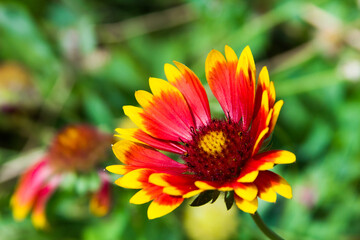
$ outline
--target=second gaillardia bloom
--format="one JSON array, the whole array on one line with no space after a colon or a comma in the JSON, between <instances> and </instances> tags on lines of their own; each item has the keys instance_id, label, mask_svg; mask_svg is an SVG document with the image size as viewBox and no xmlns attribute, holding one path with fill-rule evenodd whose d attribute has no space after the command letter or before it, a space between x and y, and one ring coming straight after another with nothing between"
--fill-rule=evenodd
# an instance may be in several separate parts
<instances>
[{"instance_id":1,"label":"second gaillardia bloom","mask_svg":"<svg viewBox=\"0 0 360 240\"><path fill-rule=\"evenodd\" d=\"M280 110L283 104L282 100L275 102L275 91L273 83L269 79L267 68L262 68L256 84L256 71L253 57L249 47L244 48L239 59L231 47L225 46L225 57L218 51L212 50L207 57L205 67L207 80L211 90L219 102L225 114L224 119L211 119L208 99L204 88L197 76L183 64L174 61L175 65L165 64L165 73L168 81L151 77L149 81L151 93L140 90L134 94L141 107L124 106L124 113L139 127L134 129L117 129L118 136L123 139L113 145L113 152L123 164L108 166L107 171L123 175L115 183L121 187L140 190L129 201L134 204L142 204L152 201L148 209L148 219L160 217L174 210L187 198L199 195L191 205L195 206L216 200L220 191L226 192L225 201L228 208L235 202L238 208L245 212L255 213L258 206L258 198L271 202L276 202L276 193L287 198L292 198L291 188L284 178L269 170L277 164L287 164L295 161L295 154L282 150L260 151L262 144L271 134L276 124ZM162 152L172 153L171 158Z\"/></svg>"}]
</instances>

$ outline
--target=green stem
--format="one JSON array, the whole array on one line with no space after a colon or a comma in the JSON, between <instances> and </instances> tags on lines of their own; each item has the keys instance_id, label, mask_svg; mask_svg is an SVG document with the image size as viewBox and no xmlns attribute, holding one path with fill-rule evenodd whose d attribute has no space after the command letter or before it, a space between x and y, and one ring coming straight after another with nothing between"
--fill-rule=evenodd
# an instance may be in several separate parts
<instances>
[{"instance_id":1,"label":"green stem","mask_svg":"<svg viewBox=\"0 0 360 240\"><path fill-rule=\"evenodd\" d=\"M256 224L260 229L269 239L274 240L283 240L283 239L270 229L267 226L263 221L258 213L258 212L253 213L255 214L250 214Z\"/></svg>"}]
</instances>

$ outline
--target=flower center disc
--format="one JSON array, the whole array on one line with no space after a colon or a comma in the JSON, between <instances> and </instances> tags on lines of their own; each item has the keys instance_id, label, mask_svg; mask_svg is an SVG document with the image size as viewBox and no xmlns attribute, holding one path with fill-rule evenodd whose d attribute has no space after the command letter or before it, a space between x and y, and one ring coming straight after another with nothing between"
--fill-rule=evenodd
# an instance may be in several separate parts
<instances>
[{"instance_id":1,"label":"flower center disc","mask_svg":"<svg viewBox=\"0 0 360 240\"><path fill-rule=\"evenodd\" d=\"M192 136L192 140L185 143L186 152L182 157L185 162L186 162L190 172L194 174L201 180L218 181L224 182L235 178L239 176L242 167L251 156L251 144L250 137L247 131L244 131L239 123L222 120L213 120L210 124L193 131Z\"/></svg>"}]
</instances>

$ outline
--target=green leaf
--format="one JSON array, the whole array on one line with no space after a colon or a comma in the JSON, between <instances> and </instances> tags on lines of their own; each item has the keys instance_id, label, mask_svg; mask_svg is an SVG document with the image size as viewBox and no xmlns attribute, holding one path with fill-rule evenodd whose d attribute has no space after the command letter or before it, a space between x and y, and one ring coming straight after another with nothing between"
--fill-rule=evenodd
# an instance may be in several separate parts
<instances>
[{"instance_id":1,"label":"green leaf","mask_svg":"<svg viewBox=\"0 0 360 240\"><path fill-rule=\"evenodd\" d=\"M229 210L230 210L234 202L234 192L232 191L230 192L226 192L224 198L225 203L228 211Z\"/></svg>"},{"instance_id":2,"label":"green leaf","mask_svg":"<svg viewBox=\"0 0 360 240\"><path fill-rule=\"evenodd\" d=\"M210 203L214 203L217 199L220 194L220 191L213 191L213 195L212 202Z\"/></svg>"},{"instance_id":3,"label":"green leaf","mask_svg":"<svg viewBox=\"0 0 360 240\"><path fill-rule=\"evenodd\" d=\"M211 203L215 202L218 197L220 193L219 191L215 190L210 190L212 191L207 191L200 193L198 197L189 205L193 207L201 206L211 201L212 201Z\"/></svg>"}]
</instances>

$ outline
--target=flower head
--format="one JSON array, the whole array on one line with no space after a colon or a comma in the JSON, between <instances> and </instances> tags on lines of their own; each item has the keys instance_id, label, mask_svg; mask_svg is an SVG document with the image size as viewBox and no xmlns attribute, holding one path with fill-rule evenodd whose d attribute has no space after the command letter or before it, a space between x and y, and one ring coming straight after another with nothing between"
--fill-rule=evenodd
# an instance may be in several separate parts
<instances>
[{"instance_id":1,"label":"flower head","mask_svg":"<svg viewBox=\"0 0 360 240\"><path fill-rule=\"evenodd\" d=\"M104 160L105 151L112 139L110 136L99 131L95 128L88 125L76 125L72 126L69 126L58 132L51 145L48 151L49 161L53 168L60 172L65 171L71 171L86 172L92 170L97 163Z\"/></svg>"},{"instance_id":2,"label":"flower head","mask_svg":"<svg viewBox=\"0 0 360 240\"><path fill-rule=\"evenodd\" d=\"M284 178L268 170L279 164L291 163L295 161L295 155L288 151L276 150L260 152L263 143L273 132L283 101L275 102L275 93L274 84L269 79L267 68L262 68L256 85L254 60L249 47L244 48L239 59L231 47L225 46L225 57L218 51L212 50L207 57L205 67L207 80L211 90L219 102L225 114L224 119L212 119L207 96L204 88L197 76L183 64L174 61L175 65L165 64L165 73L168 81L155 78L149 80L151 93L144 91L136 91L135 98L142 107L124 106L124 113L139 127L135 129L116 129L122 139L112 146L114 153L123 164L108 166L110 172L125 175L114 182L124 188L142 189L129 200L135 204L142 204L152 200L148 210L149 219L160 217L172 211L180 205L184 199L200 194L191 205L196 206L216 200L220 191L226 192L225 197L227 207L230 208L234 201L241 210L250 213L255 213L258 206L258 197L266 201L275 202L277 193L287 198L292 198L291 188ZM161 152L177 154L177 158L171 158Z\"/></svg>"},{"instance_id":3,"label":"flower head","mask_svg":"<svg viewBox=\"0 0 360 240\"><path fill-rule=\"evenodd\" d=\"M32 210L32 219L33 225L37 228L44 229L49 226L45 212L46 205L49 199L61 183L67 174L73 172L89 172L94 170L96 163L100 161L105 154L106 148L111 142L111 136L100 132L95 128L88 125L73 125L65 128L58 133L54 139L51 146L44 156L24 173L11 199L11 204L13 215L16 220L23 220ZM90 206L91 212L97 216L103 216L108 212L110 204L109 180L105 173L99 172L100 187L93 195Z\"/></svg>"}]
</instances>

